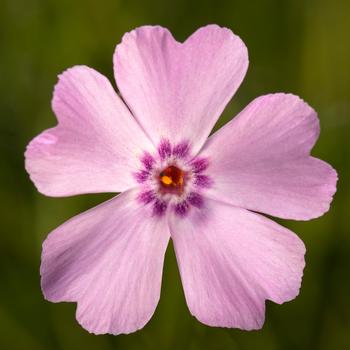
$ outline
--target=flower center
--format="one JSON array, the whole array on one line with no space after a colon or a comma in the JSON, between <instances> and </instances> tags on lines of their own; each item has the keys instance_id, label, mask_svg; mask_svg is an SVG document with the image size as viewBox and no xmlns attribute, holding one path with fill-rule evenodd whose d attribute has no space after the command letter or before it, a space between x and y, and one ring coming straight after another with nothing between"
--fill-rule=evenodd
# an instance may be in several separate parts
<instances>
[{"instance_id":1,"label":"flower center","mask_svg":"<svg viewBox=\"0 0 350 350\"><path fill-rule=\"evenodd\" d=\"M206 189L212 186L212 179L207 175L206 171L209 165L208 159L203 157L192 157L190 150L190 144L184 141L180 143L173 145L166 139L162 139L159 144L156 154L145 152L140 156L141 166L137 172L133 173L135 179L140 186L140 191L136 199L145 205L150 205L152 208L153 215L160 216L164 215L168 209L172 211L178 216L183 217L193 208L199 208L203 207L204 200L202 194Z\"/></svg>"},{"instance_id":2,"label":"flower center","mask_svg":"<svg viewBox=\"0 0 350 350\"><path fill-rule=\"evenodd\" d=\"M181 192L183 188L184 182L184 172L180 169L177 167L173 165L171 165L166 168L160 172L159 177L160 183L163 188L164 189L172 191Z\"/></svg>"}]
</instances>

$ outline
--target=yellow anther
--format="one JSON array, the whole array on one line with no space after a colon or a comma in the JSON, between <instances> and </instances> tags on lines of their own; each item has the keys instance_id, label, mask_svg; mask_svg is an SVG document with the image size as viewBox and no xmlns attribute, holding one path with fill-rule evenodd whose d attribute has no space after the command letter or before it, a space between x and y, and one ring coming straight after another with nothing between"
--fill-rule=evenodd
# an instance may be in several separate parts
<instances>
[{"instance_id":1,"label":"yellow anther","mask_svg":"<svg viewBox=\"0 0 350 350\"><path fill-rule=\"evenodd\" d=\"M184 177L185 175L183 171L174 165L170 165L162 171L160 172L159 177L160 184L163 186L163 189L180 192L182 192L184 183Z\"/></svg>"},{"instance_id":2,"label":"yellow anther","mask_svg":"<svg viewBox=\"0 0 350 350\"><path fill-rule=\"evenodd\" d=\"M172 182L173 182L171 177L165 175L161 177L161 180L163 184L168 185L172 184Z\"/></svg>"}]
</instances>

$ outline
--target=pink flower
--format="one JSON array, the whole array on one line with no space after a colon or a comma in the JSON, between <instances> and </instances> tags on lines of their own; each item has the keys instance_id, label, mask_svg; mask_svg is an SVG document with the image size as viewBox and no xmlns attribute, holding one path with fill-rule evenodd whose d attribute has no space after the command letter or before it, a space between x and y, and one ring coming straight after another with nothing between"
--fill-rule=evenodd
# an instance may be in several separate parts
<instances>
[{"instance_id":1,"label":"pink flower","mask_svg":"<svg viewBox=\"0 0 350 350\"><path fill-rule=\"evenodd\" d=\"M297 96L280 93L258 97L237 116L209 138L209 134L224 108L242 82L248 66L247 50L243 42L228 29L210 25L198 30L183 43L176 42L169 31L160 27L141 27L125 35L114 53L114 72L122 100L105 77L89 67L77 66L63 72L55 88L52 107L58 119L58 126L45 131L31 141L26 152L26 169L40 192L51 197L103 192L124 192L116 197L66 222L51 233L43 244L41 271L41 286L46 299L53 302L69 301L78 303L76 318L82 326L92 333L129 333L141 328L148 322L154 312L159 299L164 255L171 236L174 244L187 303L191 313L200 321L210 326L233 327L249 330L261 328L263 324L266 298L280 304L298 296L304 265L305 245L294 233L256 212L287 219L306 220L321 216L327 211L336 189L337 173L326 163L309 155L319 133L319 122L315 111Z\"/></svg>"}]
</instances>

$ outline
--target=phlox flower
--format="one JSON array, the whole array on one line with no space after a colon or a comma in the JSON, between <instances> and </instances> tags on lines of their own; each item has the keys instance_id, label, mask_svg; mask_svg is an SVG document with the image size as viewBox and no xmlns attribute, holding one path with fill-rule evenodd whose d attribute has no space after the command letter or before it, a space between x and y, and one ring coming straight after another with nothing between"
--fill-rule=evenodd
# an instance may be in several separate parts
<instances>
[{"instance_id":1,"label":"phlox flower","mask_svg":"<svg viewBox=\"0 0 350 350\"><path fill-rule=\"evenodd\" d=\"M176 42L168 30L158 26L144 26L125 34L114 55L114 72L119 94L102 74L85 66L75 66L62 73L54 90L52 106L59 125L45 131L32 140L26 149L26 168L38 190L45 195L57 197L90 193L113 192L121 194L71 219L51 232L43 244L41 267L41 286L46 299L53 302L77 302L76 319L91 333L129 333L141 328L149 321L159 300L164 256L170 237L174 245L187 304L191 313L201 322L211 326L232 327L250 330L263 327L266 299L281 304L298 296L303 272L305 248L298 236L259 213L286 219L307 220L321 216L327 211L336 188L337 175L330 165L311 156L310 152L319 135L319 122L315 111L299 97L291 94L277 93L258 97L222 128L209 137L212 128L244 78L248 65L247 49L241 39L228 29L211 24L198 30L183 43Z\"/></svg>"}]
</instances>

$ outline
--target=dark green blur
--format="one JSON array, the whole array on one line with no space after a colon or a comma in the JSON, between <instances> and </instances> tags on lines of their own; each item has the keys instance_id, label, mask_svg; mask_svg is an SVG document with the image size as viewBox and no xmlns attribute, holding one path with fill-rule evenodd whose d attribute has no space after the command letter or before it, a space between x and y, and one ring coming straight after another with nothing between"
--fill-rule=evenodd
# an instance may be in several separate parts
<instances>
[{"instance_id":1,"label":"dark green blur","mask_svg":"<svg viewBox=\"0 0 350 350\"><path fill-rule=\"evenodd\" d=\"M278 349L350 349L350 171L350 0L303 0L217 1L201 0L160 1L110 0L54 1L42 0L1 0L0 5L0 116L1 136L0 181L1 185L0 284L0 350L81 349ZM151 321L144 329L128 336L92 336L75 322L75 304L52 304L44 300L40 291L39 272L41 244L48 232L72 216L106 199L111 195L90 195L57 199L45 197L36 192L23 167L23 153L27 142L42 130L55 125L56 121L49 105L57 74L75 64L85 64L95 68L112 79L112 54L123 33L143 24L158 24L168 27L177 39L183 40L199 27L209 23L216 23L230 28L244 40L250 52L250 67L244 82L219 123L224 123L256 96L277 91L291 92L301 96L318 111L323 132L312 154L331 163L339 172L338 190L330 212L323 217L309 222L282 222L300 235L308 247L307 264L300 296L294 301L281 306L268 302L265 327L260 331L252 332L205 327L192 317L186 307L172 245L166 255L161 301Z\"/></svg>"}]
</instances>

